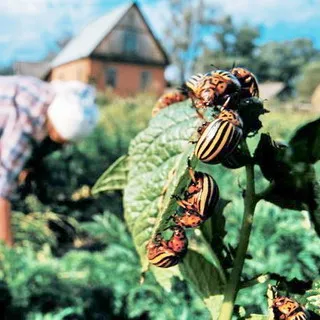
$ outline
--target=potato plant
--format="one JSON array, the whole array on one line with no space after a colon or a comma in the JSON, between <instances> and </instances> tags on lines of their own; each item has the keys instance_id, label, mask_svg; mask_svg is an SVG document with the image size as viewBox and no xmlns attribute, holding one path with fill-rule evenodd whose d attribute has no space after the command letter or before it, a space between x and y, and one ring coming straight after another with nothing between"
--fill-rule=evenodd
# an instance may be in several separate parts
<instances>
[{"instance_id":1,"label":"potato plant","mask_svg":"<svg viewBox=\"0 0 320 320\"><path fill-rule=\"evenodd\" d=\"M237 143L231 143L232 149L224 152L223 156L204 161L195 150L203 134L207 134L206 130L200 129L205 117L208 126L213 124L227 108L219 109L204 105L206 112L202 114L195 108L194 97L189 95L184 102L177 102L160 110L150 122L148 127L137 135L131 142L128 153L120 158L104 172L92 189L93 193L115 190L123 190L123 199L125 219L140 258L142 280L146 272L153 272L160 285L167 285L173 277L178 275L190 283L200 295L210 312L213 319L228 320L234 315L242 319L288 319L294 314L272 312L274 308L270 302L270 315L243 315L240 306L235 305L236 298L240 290L264 282L276 284L279 289L285 291L284 295L305 292L313 302L308 304L308 319L315 319L319 313L319 289L316 280L311 290L311 284L286 279L286 275L270 274L257 274L251 279L243 280L243 267L248 255L248 247L253 224L256 205L263 200L283 208L308 211L314 230L320 236L320 209L319 186L314 165L320 158L320 118L297 129L288 142L275 141L270 134L262 133L256 146L252 147L251 138L257 135L263 124L263 118L268 116L262 100L255 96L242 96L236 104L236 112L241 119L241 137ZM242 194L244 211L237 246L232 246L224 240L228 231L225 227L225 209L233 199L232 194L221 197L210 213L210 217L197 226L185 229L188 245L187 253L173 263L152 263L148 257L148 245L160 235L162 240L158 247L165 248L173 257L170 228L176 226L176 220L172 216L186 214L185 210L181 210L181 203L188 207L191 196L185 193L191 185L190 166L195 171L204 172L216 179L217 167L218 163L224 166L223 170L232 170L236 168L244 172L245 180L244 186L239 186L239 190ZM257 170L268 182L263 189L257 191L256 180ZM222 138L214 136L214 143L225 143L223 130L219 133L221 122L214 134L220 133ZM234 135L230 134L226 140L231 139ZM209 148L215 149L208 142ZM223 186L219 186L223 194ZM166 268L158 268L155 264ZM228 132L235 129L230 127Z\"/></svg>"}]
</instances>

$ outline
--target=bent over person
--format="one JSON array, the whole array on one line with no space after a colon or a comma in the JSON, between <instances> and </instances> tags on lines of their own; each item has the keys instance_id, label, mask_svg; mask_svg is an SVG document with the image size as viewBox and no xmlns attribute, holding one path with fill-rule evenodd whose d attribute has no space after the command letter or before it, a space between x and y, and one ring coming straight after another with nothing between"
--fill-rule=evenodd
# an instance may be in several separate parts
<instances>
[{"instance_id":1,"label":"bent over person","mask_svg":"<svg viewBox=\"0 0 320 320\"><path fill-rule=\"evenodd\" d=\"M0 241L4 241L8 245L12 245L13 241L10 222L11 212L11 206L18 184L19 176L21 180L28 174L24 170L26 166L34 156L42 157L68 142L76 142L87 136L95 127L98 117L98 111L95 102L95 91L92 86L76 81L47 83L32 77L12 76L2 76L0 80Z\"/></svg>"}]
</instances>

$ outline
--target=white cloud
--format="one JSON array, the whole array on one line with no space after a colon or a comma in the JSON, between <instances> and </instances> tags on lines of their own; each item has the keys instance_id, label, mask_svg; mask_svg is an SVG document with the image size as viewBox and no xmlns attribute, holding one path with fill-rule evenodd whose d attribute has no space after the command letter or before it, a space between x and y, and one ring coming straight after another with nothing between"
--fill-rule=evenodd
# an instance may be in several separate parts
<instances>
[{"instance_id":1,"label":"white cloud","mask_svg":"<svg viewBox=\"0 0 320 320\"><path fill-rule=\"evenodd\" d=\"M246 0L228 1L210 0L207 3L214 4L221 9L223 13L232 15L236 22L244 22L246 21L251 24L262 24L268 27L272 26L280 22L291 23L301 23L311 18L320 17L319 5L319 1L297 0L260 0L258 1Z\"/></svg>"},{"instance_id":2,"label":"white cloud","mask_svg":"<svg viewBox=\"0 0 320 320\"><path fill-rule=\"evenodd\" d=\"M219 0L205 0L207 5L216 8L216 16L231 14L235 22L238 23L248 22L249 24L264 25L270 27L280 22L289 23L302 23L307 21L312 18L320 18L320 0L254 0L227 0L223 1ZM156 3L148 4L146 0L143 3L143 9L153 25L158 29L162 30L165 28L166 20L165 18L168 7L165 0L157 1Z\"/></svg>"}]
</instances>

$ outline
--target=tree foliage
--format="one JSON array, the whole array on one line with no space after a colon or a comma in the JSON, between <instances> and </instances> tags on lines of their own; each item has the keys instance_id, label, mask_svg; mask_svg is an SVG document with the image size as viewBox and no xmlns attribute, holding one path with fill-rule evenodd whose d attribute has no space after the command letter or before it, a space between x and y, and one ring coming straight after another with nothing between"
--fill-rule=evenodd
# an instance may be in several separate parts
<instances>
[{"instance_id":1,"label":"tree foliage","mask_svg":"<svg viewBox=\"0 0 320 320\"><path fill-rule=\"evenodd\" d=\"M172 63L179 69L179 82L182 83L194 70L194 63L196 59L201 53L205 45L203 39L212 32L212 29L215 24L214 18L215 14L215 7L208 2L201 0L193 1L191 5L188 0L168 0L168 9L164 18L167 22L167 26L164 34L165 40L164 42L172 59Z\"/></svg>"}]
</instances>

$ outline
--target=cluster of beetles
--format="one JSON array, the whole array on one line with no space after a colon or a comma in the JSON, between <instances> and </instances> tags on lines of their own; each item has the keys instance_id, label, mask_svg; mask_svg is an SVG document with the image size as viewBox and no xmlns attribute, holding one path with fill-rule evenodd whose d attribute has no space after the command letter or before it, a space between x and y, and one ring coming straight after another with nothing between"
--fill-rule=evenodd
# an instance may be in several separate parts
<instances>
[{"instance_id":1,"label":"cluster of beetles","mask_svg":"<svg viewBox=\"0 0 320 320\"><path fill-rule=\"evenodd\" d=\"M244 135L243 122L239 114L239 106L242 99L259 98L259 88L255 75L245 68L236 67L229 71L217 70L204 74L194 75L177 90L163 95L158 101L152 112L154 117L162 109L174 103L190 99L199 116L204 119L201 109L212 108L218 112L212 121L207 121L198 129L199 137L194 150L194 154L200 161L210 164L221 164L228 168L240 168L243 164L243 154L238 147L240 142ZM171 216L174 225L170 227L172 234L169 240L164 239L160 232L147 244L147 253L150 264L164 268L171 267L179 263L187 252L188 241L184 228L195 228L199 226L214 214L219 198L219 187L211 175L193 170L189 159L188 166L191 181L184 193L182 198L178 196L173 196L181 208L182 213L177 213ZM295 300L275 294L271 306L275 319L300 320L310 320L309 312Z\"/></svg>"},{"instance_id":2,"label":"cluster of beetles","mask_svg":"<svg viewBox=\"0 0 320 320\"><path fill-rule=\"evenodd\" d=\"M232 168L237 168L237 160L238 146L243 136L243 123L237 111L239 103L243 98L259 97L258 83L253 73L246 69L237 67L229 71L217 70L204 74L194 75L177 90L163 95L158 101L153 111L153 116L157 114L160 110L174 103L190 99L199 116L203 119L203 114L199 111L210 108L218 112L213 121L205 121L198 130L199 138L195 145L194 155L203 162L211 164L221 163L227 167ZM173 266L179 263L187 252L188 240L184 229L197 227L206 221L214 212L219 200L219 188L212 176L206 173L194 171L188 161L188 166L191 179L190 184L184 192L183 197L175 196L178 204L182 209L182 213L176 213L171 217L174 223L170 228L173 232L169 240L164 239L159 232L147 245L147 253L150 263L159 267L166 268Z\"/></svg>"}]
</instances>

